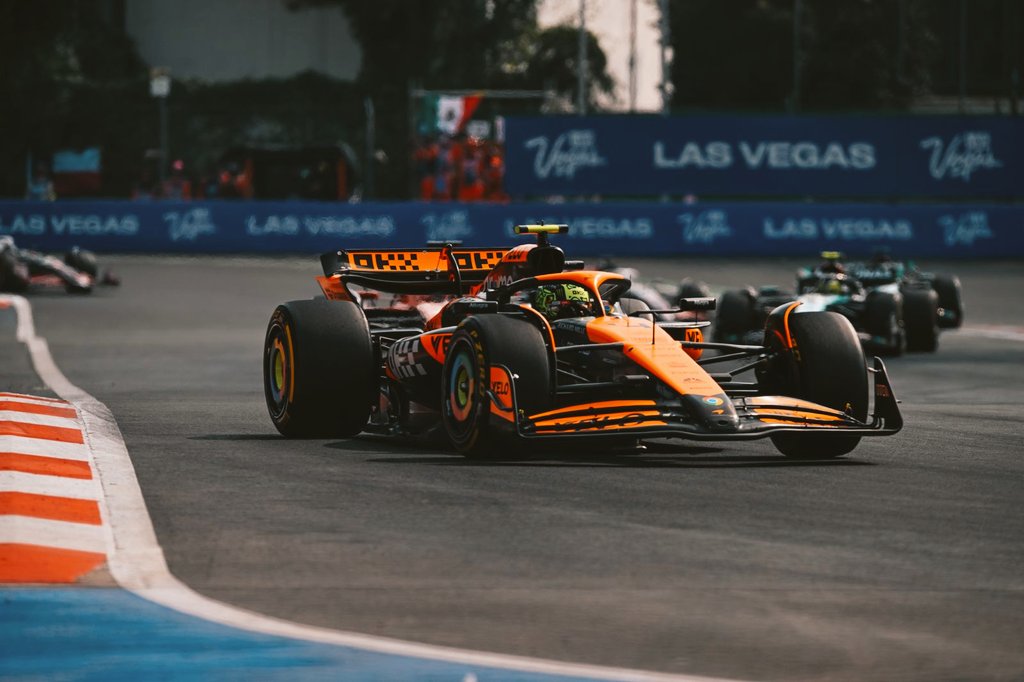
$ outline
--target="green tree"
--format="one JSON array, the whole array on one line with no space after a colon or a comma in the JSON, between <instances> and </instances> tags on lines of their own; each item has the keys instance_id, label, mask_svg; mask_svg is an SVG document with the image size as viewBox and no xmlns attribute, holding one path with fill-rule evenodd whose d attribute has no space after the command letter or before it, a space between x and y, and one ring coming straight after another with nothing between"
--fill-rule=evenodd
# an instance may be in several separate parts
<instances>
[{"instance_id":1,"label":"green tree","mask_svg":"<svg viewBox=\"0 0 1024 682\"><path fill-rule=\"evenodd\" d=\"M526 44L521 51L521 68L515 71L520 77L509 79L509 86L527 89L539 89L551 91L566 110L577 101L579 52L578 48L579 32L576 26L562 25L529 33L524 36ZM588 31L585 44L587 70L584 81L588 111L600 109L600 96L613 97L615 83L607 71L607 59L596 37Z\"/></svg>"},{"instance_id":2,"label":"green tree","mask_svg":"<svg viewBox=\"0 0 1024 682\"><path fill-rule=\"evenodd\" d=\"M105 170L125 168L126 160L155 135L155 122L148 127L143 112L153 105L148 101L147 70L124 32L109 25L96 2L88 0L36 0L32 2L0 2L0 88L8 95L0 112L0 129L5 137L0 149L0 195L19 196L24 192L26 163L30 154L37 160L46 160L55 149L101 145ZM129 180L116 170L111 182L124 185Z\"/></svg>"},{"instance_id":3,"label":"green tree","mask_svg":"<svg viewBox=\"0 0 1024 682\"><path fill-rule=\"evenodd\" d=\"M673 87L672 104L674 108L745 109L781 109L790 90L791 56L791 14L787 3L751 0L671 0L669 12L670 33L673 56L670 79Z\"/></svg>"},{"instance_id":4,"label":"green tree","mask_svg":"<svg viewBox=\"0 0 1024 682\"><path fill-rule=\"evenodd\" d=\"M852 110L905 109L914 98L930 91L929 65L935 56L936 40L929 13L930 3L923 0L850 0L840 3L830 3L823 0L805 1L806 9L803 25L807 40L802 66L803 85L801 95L801 110Z\"/></svg>"},{"instance_id":5,"label":"green tree","mask_svg":"<svg viewBox=\"0 0 1024 682\"><path fill-rule=\"evenodd\" d=\"M309 5L337 5L343 10L362 49L362 63L358 85L374 102L377 113L377 139L390 161L379 173L378 194L395 197L407 197L410 122L418 112L410 111L409 89L554 89L562 101L574 101L576 87L575 64L577 48L575 29L563 26L541 31L537 28L536 0L329 0L285 0L294 10ZM612 82L606 71L606 58L592 34L587 41L589 71L588 100L596 106L596 92L611 92ZM521 113L524 105L505 103L504 113ZM539 112L537 101L525 105Z\"/></svg>"},{"instance_id":6,"label":"green tree","mask_svg":"<svg viewBox=\"0 0 1024 682\"><path fill-rule=\"evenodd\" d=\"M802 111L897 109L906 107L913 97L929 91L929 67L936 53L936 40L928 0L801 0L798 62L800 85L798 108ZM672 80L675 92L673 102L675 107L785 111L794 92L794 0L672 0L670 7L671 37L674 53Z\"/></svg>"}]
</instances>

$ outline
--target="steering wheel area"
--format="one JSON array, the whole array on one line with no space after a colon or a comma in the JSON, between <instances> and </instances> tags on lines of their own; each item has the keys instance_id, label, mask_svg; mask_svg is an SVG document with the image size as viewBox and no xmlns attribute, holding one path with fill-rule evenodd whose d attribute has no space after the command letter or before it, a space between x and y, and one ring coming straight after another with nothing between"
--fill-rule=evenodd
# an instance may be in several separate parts
<instances>
[{"instance_id":1,"label":"steering wheel area","mask_svg":"<svg viewBox=\"0 0 1024 682\"><path fill-rule=\"evenodd\" d=\"M578 301L569 300L560 302L554 318L558 320L572 318L595 316L594 312L588 304Z\"/></svg>"}]
</instances>

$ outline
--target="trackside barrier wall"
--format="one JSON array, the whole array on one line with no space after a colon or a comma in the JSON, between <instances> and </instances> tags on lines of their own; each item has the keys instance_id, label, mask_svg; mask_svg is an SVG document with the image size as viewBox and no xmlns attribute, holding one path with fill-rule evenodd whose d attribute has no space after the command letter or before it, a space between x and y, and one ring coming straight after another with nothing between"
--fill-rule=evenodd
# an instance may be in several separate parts
<instances>
[{"instance_id":1,"label":"trackside barrier wall","mask_svg":"<svg viewBox=\"0 0 1024 682\"><path fill-rule=\"evenodd\" d=\"M656 197L665 194L672 196L866 198L881 200L928 198L1010 199L1024 196L1024 118L1003 116L844 116L720 115L664 116L608 115L584 117L574 116L510 117L506 121L506 190L514 197L563 195L576 196Z\"/></svg>"},{"instance_id":2,"label":"trackside barrier wall","mask_svg":"<svg viewBox=\"0 0 1024 682\"><path fill-rule=\"evenodd\" d=\"M888 247L895 256L914 258L1024 258L1024 204L825 204L768 202L756 203L594 203L475 205L466 204L213 201L174 202L90 201L33 202L0 200L0 234L13 235L18 246L56 252L74 245L102 252L314 254L338 248L403 247L424 245L428 241L459 241L468 246L501 246L524 241L510 232L514 224L532 222L569 223L570 233L555 240L572 257L608 255L631 256L697 255L732 256L811 255L825 249L839 249L853 256L869 254L878 247Z\"/></svg>"}]
</instances>

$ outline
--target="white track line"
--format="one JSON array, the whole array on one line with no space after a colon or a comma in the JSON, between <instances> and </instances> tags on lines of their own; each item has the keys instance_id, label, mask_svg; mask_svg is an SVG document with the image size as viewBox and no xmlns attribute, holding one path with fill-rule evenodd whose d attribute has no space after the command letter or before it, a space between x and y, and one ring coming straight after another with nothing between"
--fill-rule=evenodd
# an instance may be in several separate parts
<instances>
[{"instance_id":1,"label":"white track line","mask_svg":"<svg viewBox=\"0 0 1024 682\"><path fill-rule=\"evenodd\" d=\"M14 515L5 515L3 524L0 528L0 543L28 544L53 548L102 553L107 553L108 533L106 527L90 524L85 524Z\"/></svg>"},{"instance_id":2,"label":"white track line","mask_svg":"<svg viewBox=\"0 0 1024 682\"><path fill-rule=\"evenodd\" d=\"M0 492L20 492L39 495L44 495L76 499L98 500L101 492L98 482L94 479L79 479L62 476L44 475L13 471L0 471Z\"/></svg>"},{"instance_id":3,"label":"white track line","mask_svg":"<svg viewBox=\"0 0 1024 682\"><path fill-rule=\"evenodd\" d=\"M31 455L50 457L80 461L90 461L90 454L87 446L83 444L62 442L43 439L9 435L0 435L0 452L6 452Z\"/></svg>"},{"instance_id":4,"label":"white track line","mask_svg":"<svg viewBox=\"0 0 1024 682\"><path fill-rule=\"evenodd\" d=\"M387 654L553 675L582 676L595 679L643 682L727 682L721 678L678 675L561 662L414 643L393 639L302 625L233 607L199 595L171 574L157 540L127 449L113 415L106 406L68 380L53 361L45 340L35 335L30 304L21 296L9 296L18 313L18 338L28 347L37 374L55 393L75 406L83 423L86 442L93 455L93 464L102 485L104 505L111 535L108 564L113 576L122 587L142 597L184 613L248 631L356 648Z\"/></svg>"},{"instance_id":5,"label":"white track line","mask_svg":"<svg viewBox=\"0 0 1024 682\"><path fill-rule=\"evenodd\" d=\"M956 331L956 335L962 335L986 338L1024 342L1024 328L1018 326L986 325L967 325Z\"/></svg>"}]
</instances>

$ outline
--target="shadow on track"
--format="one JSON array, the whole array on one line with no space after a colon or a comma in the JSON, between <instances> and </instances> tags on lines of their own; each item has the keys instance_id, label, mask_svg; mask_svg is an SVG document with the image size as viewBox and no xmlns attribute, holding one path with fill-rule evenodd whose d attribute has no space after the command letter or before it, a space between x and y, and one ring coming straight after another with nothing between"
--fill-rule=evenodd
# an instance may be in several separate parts
<instances>
[{"instance_id":1,"label":"shadow on track","mask_svg":"<svg viewBox=\"0 0 1024 682\"><path fill-rule=\"evenodd\" d=\"M852 459L792 460L778 455L722 454L722 448L670 445L662 443L650 443L640 448L597 451L590 449L568 450L550 448L519 457L509 457L479 460L468 459L442 448L429 448L429 454L423 453L424 444L402 443L402 445L416 446L417 452L411 452L409 456L401 456L393 442L389 441L387 446L378 449L394 456L367 459L368 463L399 464L412 464L461 467L555 467L563 468L586 467L651 468L751 468L829 466L875 466L874 463ZM355 449L349 440L325 444L328 448L351 451ZM358 448L362 449L372 441L360 439Z\"/></svg>"},{"instance_id":2,"label":"shadow on track","mask_svg":"<svg viewBox=\"0 0 1024 682\"><path fill-rule=\"evenodd\" d=\"M466 459L434 441L411 438L398 438L364 435L353 439L325 441L320 447L354 455L369 455L368 463L450 466L457 467L608 467L631 468L756 468L842 466L878 466L872 462L848 458L795 460L775 454L722 454L726 449L713 447L679 445L663 442L648 442L639 448L599 449L580 447L573 449L547 447L519 456L484 459ZM276 433L263 434L209 434L189 437L189 440L241 442L250 441L290 441ZM300 442L316 443L316 438Z\"/></svg>"},{"instance_id":3,"label":"shadow on track","mask_svg":"<svg viewBox=\"0 0 1024 682\"><path fill-rule=\"evenodd\" d=\"M266 433L264 434L209 434L197 436L190 436L188 440L217 441L259 441L288 440L276 433Z\"/></svg>"},{"instance_id":4,"label":"shadow on track","mask_svg":"<svg viewBox=\"0 0 1024 682\"><path fill-rule=\"evenodd\" d=\"M368 459L369 463L406 464L424 464L461 467L533 467L566 468L604 467L615 468L747 468L845 466L876 466L872 463L855 460L790 460L779 457L768 457L732 456L708 458L664 458L658 459L615 456L595 457L575 457L562 460L533 458L528 460L469 460L457 456L415 457Z\"/></svg>"}]
</instances>

